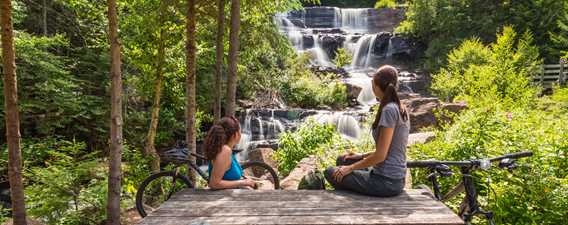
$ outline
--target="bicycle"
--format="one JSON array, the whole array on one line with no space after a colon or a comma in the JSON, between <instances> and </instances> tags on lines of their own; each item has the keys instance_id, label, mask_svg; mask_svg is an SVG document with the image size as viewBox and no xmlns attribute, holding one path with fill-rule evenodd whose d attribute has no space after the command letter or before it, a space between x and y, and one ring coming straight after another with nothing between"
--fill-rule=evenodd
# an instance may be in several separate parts
<instances>
[{"instance_id":1,"label":"bicycle","mask_svg":"<svg viewBox=\"0 0 568 225\"><path fill-rule=\"evenodd\" d=\"M485 217L490 225L494 225L493 212L489 211L483 210L479 204L477 191L475 187L475 182L472 175L472 171L478 169L489 169L493 162L499 161L498 168L511 170L517 167L515 161L520 158L532 156L532 152L528 151L502 155L498 157L483 160L479 159L464 161L436 161L432 160L418 161L407 161L407 168L427 168L431 171L427 178L432 184L433 190L433 198L439 201L444 202L452 198L465 191L465 196L459 207L458 214L467 224L471 224L473 217L481 215ZM456 166L460 167L461 177L461 182L449 190L446 194L442 195L438 181L438 177L449 177L454 174L449 166ZM432 194L432 191L426 186L426 187Z\"/></svg>"},{"instance_id":2,"label":"bicycle","mask_svg":"<svg viewBox=\"0 0 568 225\"><path fill-rule=\"evenodd\" d=\"M137 190L135 202L137 211L141 217L146 217L148 213L154 210L160 205L171 198L173 194L185 188L193 188L195 187L189 178L180 172L182 166L187 165L190 170L196 171L199 176L205 181L209 180L207 173L193 162L189 160L188 156L190 155L200 160L206 160L205 156L194 153L188 153L187 148L173 148L163 153L161 159L174 165L173 170L163 171L153 174L143 180ZM274 189L280 189L280 180L275 170L266 163L258 161L248 161L246 162L241 162L243 173L246 177L254 180L258 183L265 184L267 180ZM234 155L239 151L233 151Z\"/></svg>"}]
</instances>

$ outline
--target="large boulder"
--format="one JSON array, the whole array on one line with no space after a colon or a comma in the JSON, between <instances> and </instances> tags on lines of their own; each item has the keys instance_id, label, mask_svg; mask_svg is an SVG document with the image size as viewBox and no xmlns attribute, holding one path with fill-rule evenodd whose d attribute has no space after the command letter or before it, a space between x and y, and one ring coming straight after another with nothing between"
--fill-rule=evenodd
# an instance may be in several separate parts
<instances>
[{"instance_id":1,"label":"large boulder","mask_svg":"<svg viewBox=\"0 0 568 225\"><path fill-rule=\"evenodd\" d=\"M297 164L296 168L292 170L288 176L281 181L281 185L282 189L287 190L298 190L298 186L302 178L306 175L311 171L315 171L316 167L316 160L315 156L310 156L308 157L303 159Z\"/></svg>"},{"instance_id":2,"label":"large boulder","mask_svg":"<svg viewBox=\"0 0 568 225\"><path fill-rule=\"evenodd\" d=\"M349 83L345 83L345 84L347 88L347 95L349 100L354 100L356 101L358 97L362 90L362 88L358 86Z\"/></svg>"},{"instance_id":3,"label":"large boulder","mask_svg":"<svg viewBox=\"0 0 568 225\"><path fill-rule=\"evenodd\" d=\"M257 161L266 163L274 169L277 170L277 164L275 160L273 159L274 151L272 148L257 148L248 152L248 159L252 161ZM257 175L259 174L254 174Z\"/></svg>"},{"instance_id":4,"label":"large boulder","mask_svg":"<svg viewBox=\"0 0 568 225\"><path fill-rule=\"evenodd\" d=\"M420 129L432 126L438 126L441 121L449 122L450 117L444 112L458 113L468 107L464 102L458 103L442 103L438 98L428 97L421 97L417 95L409 94L403 94L401 102L406 105L409 113L411 126L410 132L414 133L420 130ZM440 112L440 116L438 119L437 116L438 112Z\"/></svg>"},{"instance_id":5,"label":"large boulder","mask_svg":"<svg viewBox=\"0 0 568 225\"><path fill-rule=\"evenodd\" d=\"M325 51L329 58L330 59L334 59L336 55L339 48L342 48L346 38L344 35L338 34L324 34L319 37L320 41L321 48Z\"/></svg>"}]
</instances>

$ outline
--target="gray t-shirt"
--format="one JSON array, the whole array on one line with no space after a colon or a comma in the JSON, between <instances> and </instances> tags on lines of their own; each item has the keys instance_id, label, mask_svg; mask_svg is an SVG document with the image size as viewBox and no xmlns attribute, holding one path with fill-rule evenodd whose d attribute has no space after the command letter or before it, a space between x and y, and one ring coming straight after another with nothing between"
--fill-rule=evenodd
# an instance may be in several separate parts
<instances>
[{"instance_id":1,"label":"gray t-shirt","mask_svg":"<svg viewBox=\"0 0 568 225\"><path fill-rule=\"evenodd\" d=\"M406 173L406 149L409 133L410 124L408 119L405 120L401 117L399 108L396 103L390 103L384 106L378 126L376 129L372 130L372 135L376 142L378 139L380 127L394 128L394 132L385 161L374 166L373 173L379 174L394 179L401 179L405 177Z\"/></svg>"}]
</instances>

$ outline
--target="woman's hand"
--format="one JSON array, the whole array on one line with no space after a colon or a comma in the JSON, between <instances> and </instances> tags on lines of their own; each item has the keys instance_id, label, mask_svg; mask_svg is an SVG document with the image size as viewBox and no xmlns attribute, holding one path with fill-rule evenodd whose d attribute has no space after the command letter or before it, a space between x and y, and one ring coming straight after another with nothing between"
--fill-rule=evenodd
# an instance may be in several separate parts
<instances>
[{"instance_id":1,"label":"woman's hand","mask_svg":"<svg viewBox=\"0 0 568 225\"><path fill-rule=\"evenodd\" d=\"M340 166L334 171L333 176L338 183L342 181L345 176L351 173L352 173L353 169L351 166Z\"/></svg>"},{"instance_id":2,"label":"woman's hand","mask_svg":"<svg viewBox=\"0 0 568 225\"><path fill-rule=\"evenodd\" d=\"M243 188L244 187L254 189L254 188L256 185L256 184L253 180L249 178L244 178L246 179L241 180Z\"/></svg>"},{"instance_id":3,"label":"woman's hand","mask_svg":"<svg viewBox=\"0 0 568 225\"><path fill-rule=\"evenodd\" d=\"M359 153L358 153L351 152L347 153L341 156L345 160L353 159L351 160L357 160L362 159L364 155Z\"/></svg>"}]
</instances>

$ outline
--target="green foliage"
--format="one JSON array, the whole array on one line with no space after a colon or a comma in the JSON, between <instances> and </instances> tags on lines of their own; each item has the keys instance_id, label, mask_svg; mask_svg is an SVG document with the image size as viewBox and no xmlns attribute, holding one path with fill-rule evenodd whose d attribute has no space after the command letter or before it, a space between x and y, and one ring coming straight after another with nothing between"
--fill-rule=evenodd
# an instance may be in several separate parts
<instances>
[{"instance_id":1,"label":"green foliage","mask_svg":"<svg viewBox=\"0 0 568 225\"><path fill-rule=\"evenodd\" d=\"M352 55L344 48L339 48L336 52L336 56L333 60L333 61L337 68L343 67L347 65L350 65L352 61Z\"/></svg>"},{"instance_id":2,"label":"green foliage","mask_svg":"<svg viewBox=\"0 0 568 225\"><path fill-rule=\"evenodd\" d=\"M296 58L292 58L289 62L291 66L290 70L287 70L287 76L280 81L278 89L288 105L296 107L307 108L316 108L326 106L339 109L345 107L347 103L347 89L345 85L331 75L327 75L319 77L314 74L307 66L307 60L309 59L309 55L305 54Z\"/></svg>"},{"instance_id":3,"label":"green foliage","mask_svg":"<svg viewBox=\"0 0 568 225\"><path fill-rule=\"evenodd\" d=\"M26 203L29 214L35 218L50 224L99 224L106 219L105 209L107 194L107 187L108 169L106 161L97 153L88 153L85 143L80 142L52 139L33 140L25 139L22 143L22 156L24 160L24 172ZM125 145L123 157L124 161L129 162L123 165L123 202L125 206L131 206L137 187L142 180L149 175L148 160L141 155L141 150L128 148L130 147ZM7 165L7 148L3 145L0 157L1 165Z\"/></svg>"},{"instance_id":4,"label":"green foliage","mask_svg":"<svg viewBox=\"0 0 568 225\"><path fill-rule=\"evenodd\" d=\"M449 0L417 0L409 1L406 18L397 29L398 32L406 33L416 37L429 46L425 53L426 61L426 68L432 71L436 71L447 62L445 56L449 51L460 44L462 40L475 37L479 38L484 44L496 40L495 31L506 25L512 25L517 32L531 31L535 36L534 43L538 46L540 55L544 56L547 61L557 61L561 49L553 45L549 32L554 34L561 33L556 21L568 8L566 1L549 0L527 1L518 2L508 1L474 0L457 1Z\"/></svg>"},{"instance_id":5,"label":"green foliage","mask_svg":"<svg viewBox=\"0 0 568 225\"><path fill-rule=\"evenodd\" d=\"M466 40L448 55L448 65L433 77L432 89L439 95L447 99L464 99L471 104L478 104L480 99L498 99L511 104L527 104L535 93L534 89L530 87L529 80L536 70L541 62L538 58L538 50L532 45L532 36L527 32L520 39L510 27L505 27L503 32L499 34L495 43L488 46L483 45L478 39Z\"/></svg>"},{"instance_id":6,"label":"green foliage","mask_svg":"<svg viewBox=\"0 0 568 225\"><path fill-rule=\"evenodd\" d=\"M334 142L340 138L333 125L323 125L319 124L314 120L309 120L294 132L286 132L282 134L279 139L279 149L275 153L274 157L278 162L278 169L281 174L286 175L293 169L294 169L299 161L311 155L322 155Z\"/></svg>"},{"instance_id":7,"label":"green foliage","mask_svg":"<svg viewBox=\"0 0 568 225\"><path fill-rule=\"evenodd\" d=\"M507 153L523 151L534 151L534 156L527 160L520 160L521 167L511 173L500 170L493 170L477 173L475 177L480 184L481 201L489 210L493 210L498 224L559 224L568 214L568 201L566 197L568 186L567 154L568 144L567 140L568 128L567 123L561 122L567 120L567 90L561 90L551 98L538 100L538 106L524 107L508 110L500 104L498 100L481 107L471 109L458 116L455 123L438 132L436 138L430 143L415 146L409 150L409 154L412 159L423 159L466 160L472 158L480 158L491 157ZM416 183L425 183L427 171L413 170ZM449 179L443 179L442 183L445 190L458 182L457 177ZM484 177L491 176L491 185L486 184ZM450 205L456 208L459 198Z\"/></svg>"},{"instance_id":8,"label":"green foliage","mask_svg":"<svg viewBox=\"0 0 568 225\"><path fill-rule=\"evenodd\" d=\"M564 12L564 14L557 20L557 24L560 29L560 32L556 33L552 33L550 34L553 42L555 43L562 52L564 55L565 53L564 58L568 58L568 12Z\"/></svg>"},{"instance_id":9,"label":"green foliage","mask_svg":"<svg viewBox=\"0 0 568 225\"><path fill-rule=\"evenodd\" d=\"M378 1L377 1L374 7L378 9L385 8L395 8L397 4L396 1L397 0L380 0Z\"/></svg>"}]
</instances>

